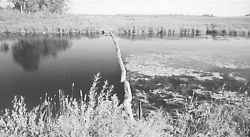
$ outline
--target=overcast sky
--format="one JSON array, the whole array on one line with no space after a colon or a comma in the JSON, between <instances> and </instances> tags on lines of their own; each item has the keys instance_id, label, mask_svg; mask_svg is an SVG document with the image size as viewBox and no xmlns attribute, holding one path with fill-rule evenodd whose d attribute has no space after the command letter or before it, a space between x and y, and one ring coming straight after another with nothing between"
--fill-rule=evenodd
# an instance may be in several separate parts
<instances>
[{"instance_id":1,"label":"overcast sky","mask_svg":"<svg viewBox=\"0 0 250 137\"><path fill-rule=\"evenodd\" d=\"M250 0L71 0L70 5L70 13L95 14L179 14L194 15L209 14L213 14L217 16L239 16L244 15L250 12Z\"/></svg>"}]
</instances>

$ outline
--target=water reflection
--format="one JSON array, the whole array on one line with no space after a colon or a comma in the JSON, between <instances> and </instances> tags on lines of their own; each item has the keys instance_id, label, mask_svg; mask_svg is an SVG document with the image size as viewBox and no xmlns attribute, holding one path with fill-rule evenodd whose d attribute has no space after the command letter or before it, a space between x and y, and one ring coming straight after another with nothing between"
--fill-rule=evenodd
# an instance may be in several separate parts
<instances>
[{"instance_id":1,"label":"water reflection","mask_svg":"<svg viewBox=\"0 0 250 137\"><path fill-rule=\"evenodd\" d=\"M0 52L5 52L5 53L9 51L9 45L6 43L2 43L0 46Z\"/></svg>"},{"instance_id":2,"label":"water reflection","mask_svg":"<svg viewBox=\"0 0 250 137\"><path fill-rule=\"evenodd\" d=\"M94 39L98 39L102 37L103 35L100 33L94 33L88 32L90 33L76 34L70 34L72 33L66 34L42 34L44 35L38 34L28 34L24 35L16 34L12 34L4 35L0 34L0 41L8 40L25 39L35 39L43 37L43 38L47 38L52 39L50 38L64 39L75 40L79 39L78 40L83 38Z\"/></svg>"},{"instance_id":3,"label":"water reflection","mask_svg":"<svg viewBox=\"0 0 250 137\"><path fill-rule=\"evenodd\" d=\"M0 113L3 108L9 107L14 96L24 96L27 104L29 108L34 106L40 103L40 97L44 97L47 92L48 97L57 98L53 96L58 95L58 90L62 89L67 96L72 94L78 98L80 89L86 94L91 85L93 75L99 72L104 79L109 81L110 84L115 85L119 79L120 73L116 57L115 50L110 39L103 37L97 40L84 37L80 39L71 39L67 36L58 37L47 36L25 37L1 41L9 44L9 51L5 53L0 52ZM74 89L71 89L71 85L74 81L75 84ZM115 88L119 91L119 89Z\"/></svg>"},{"instance_id":4,"label":"water reflection","mask_svg":"<svg viewBox=\"0 0 250 137\"><path fill-rule=\"evenodd\" d=\"M14 61L21 66L24 70L29 72L38 70L39 66L40 60L45 57L50 56L57 57L55 56L59 53L57 52L63 51L70 47L70 45L71 45L69 41L65 39L53 38L54 39L46 38L37 38L35 39L22 39L20 40L12 46L12 52Z\"/></svg>"}]
</instances>

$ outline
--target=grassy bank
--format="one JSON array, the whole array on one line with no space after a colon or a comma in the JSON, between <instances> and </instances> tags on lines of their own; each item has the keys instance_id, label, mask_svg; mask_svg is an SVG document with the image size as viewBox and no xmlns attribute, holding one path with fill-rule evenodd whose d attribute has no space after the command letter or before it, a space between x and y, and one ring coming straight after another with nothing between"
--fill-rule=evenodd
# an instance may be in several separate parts
<instances>
[{"instance_id":1,"label":"grassy bank","mask_svg":"<svg viewBox=\"0 0 250 137\"><path fill-rule=\"evenodd\" d=\"M0 13L0 33L4 34L7 33L34 34L40 33L43 34L51 33L60 34L76 34L97 33L101 33L103 30L108 31L112 31L121 34L133 35L146 34L174 35L178 34L185 35L199 35L209 33L217 33L221 35L242 35L246 36L250 35L250 17L231 17L227 18L219 17L191 16L185 16L157 15L146 16L140 15L72 15L67 15L47 14L43 13L21 14L17 11L1 10Z\"/></svg>"},{"instance_id":2,"label":"grassy bank","mask_svg":"<svg viewBox=\"0 0 250 137\"><path fill-rule=\"evenodd\" d=\"M83 97L79 100L64 96L60 90L59 107L55 112L55 102L50 99L46 99L43 104L40 105L31 110L27 110L23 98L15 98L13 101L13 109L5 110L5 114L0 115L0 137L25 137L29 136L46 137L105 137L109 136L120 137L158 137L210 137L210 136L217 137L245 137L249 136L250 124L250 115L249 110L250 102L250 98L245 95L232 98L227 98L227 101L223 102L210 101L204 102L197 102L194 97L187 98L185 104L185 109L172 114L158 110L159 111L153 111L139 120L135 112L136 121L131 121L123 110L122 106L118 106L118 99L114 96L110 98L112 87L106 83L100 89L99 77L96 76L91 88L90 88L88 97ZM166 90L165 92L170 92Z\"/></svg>"}]
</instances>

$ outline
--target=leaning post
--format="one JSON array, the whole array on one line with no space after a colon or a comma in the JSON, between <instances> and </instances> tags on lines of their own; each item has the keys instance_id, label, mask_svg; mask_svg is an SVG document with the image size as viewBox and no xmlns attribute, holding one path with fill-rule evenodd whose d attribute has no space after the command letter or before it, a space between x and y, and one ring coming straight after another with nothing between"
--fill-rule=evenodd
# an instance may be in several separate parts
<instances>
[{"instance_id":1,"label":"leaning post","mask_svg":"<svg viewBox=\"0 0 250 137\"><path fill-rule=\"evenodd\" d=\"M122 58L121 51L116 39L115 38L112 32L111 33L110 31L109 36L111 36L114 46L115 44L117 59L118 57L118 61L121 71L121 77L120 82L124 84L124 93L125 91L123 105L125 110L128 114L130 119L133 120L134 120L132 110L132 104L131 106L132 100L132 96L130 84L128 80L127 81L126 72L125 66L122 60Z\"/></svg>"}]
</instances>

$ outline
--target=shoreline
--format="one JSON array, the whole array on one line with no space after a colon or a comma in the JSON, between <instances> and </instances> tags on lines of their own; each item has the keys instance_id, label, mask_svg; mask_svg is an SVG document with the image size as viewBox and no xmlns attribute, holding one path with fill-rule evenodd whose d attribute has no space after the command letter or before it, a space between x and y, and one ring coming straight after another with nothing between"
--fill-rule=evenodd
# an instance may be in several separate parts
<instances>
[{"instance_id":1,"label":"shoreline","mask_svg":"<svg viewBox=\"0 0 250 137\"><path fill-rule=\"evenodd\" d=\"M23 35L28 34L57 34L61 35L66 34L72 34L76 35L81 34L97 34L105 32L112 32L115 34L138 35L146 34L173 35L202 35L206 34L217 35L245 36L250 36L250 17L216 17L194 16L153 15L76 15L64 14L66 15L36 13L32 14L21 14L15 11L4 10L0 10L0 34L19 34Z\"/></svg>"}]
</instances>

